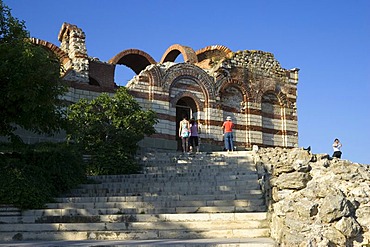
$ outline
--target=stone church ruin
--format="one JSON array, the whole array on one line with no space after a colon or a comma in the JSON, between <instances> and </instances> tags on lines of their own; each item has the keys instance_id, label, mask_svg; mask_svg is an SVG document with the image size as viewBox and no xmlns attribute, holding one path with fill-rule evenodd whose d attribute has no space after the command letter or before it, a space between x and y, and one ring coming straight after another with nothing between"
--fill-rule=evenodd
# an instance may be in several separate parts
<instances>
[{"instance_id":1,"label":"stone church ruin","mask_svg":"<svg viewBox=\"0 0 370 247\"><path fill-rule=\"evenodd\" d=\"M284 69L271 53L253 50L246 50L234 52L222 45L212 45L196 51L187 46L176 44L169 47L158 62L145 52L137 49L127 49L119 53L106 62L101 61L88 55L85 43L85 33L75 25L64 23L59 33L58 38L61 43L59 47L46 41L34 38L31 42L45 47L58 55L65 70L63 79L69 87L69 92L65 97L66 101L75 102L82 98L94 98L103 92L114 93L118 86L115 82L115 70L120 68L116 65L123 65L133 70L136 74L126 85L129 91L144 109L151 109L158 113L159 122L156 126L157 133L144 139L140 145L144 148L157 148L167 150L175 150L179 147L178 132L178 123L184 114L197 120L201 125L201 146L203 151L221 150L223 142L221 124L230 115L235 125L234 143L237 149L242 150L248 149L255 145L262 147L296 147L298 143L297 109L296 104L297 97L298 69ZM176 58L182 54L184 62L179 63L175 62Z\"/></svg>"}]
</instances>

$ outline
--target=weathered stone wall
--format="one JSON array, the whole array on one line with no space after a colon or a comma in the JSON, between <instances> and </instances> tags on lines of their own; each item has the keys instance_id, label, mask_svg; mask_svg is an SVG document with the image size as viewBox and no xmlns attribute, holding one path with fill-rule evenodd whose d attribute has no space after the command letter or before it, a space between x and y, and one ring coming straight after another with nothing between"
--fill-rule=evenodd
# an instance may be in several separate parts
<instances>
[{"instance_id":1,"label":"weathered stone wall","mask_svg":"<svg viewBox=\"0 0 370 247\"><path fill-rule=\"evenodd\" d=\"M302 149L267 148L259 150L256 154L256 162L262 183L266 192L266 199L269 203L269 208L271 220L271 236L283 246L365 246L370 240L370 166L352 163L346 160L332 159L326 154L314 154Z\"/></svg>"}]
</instances>

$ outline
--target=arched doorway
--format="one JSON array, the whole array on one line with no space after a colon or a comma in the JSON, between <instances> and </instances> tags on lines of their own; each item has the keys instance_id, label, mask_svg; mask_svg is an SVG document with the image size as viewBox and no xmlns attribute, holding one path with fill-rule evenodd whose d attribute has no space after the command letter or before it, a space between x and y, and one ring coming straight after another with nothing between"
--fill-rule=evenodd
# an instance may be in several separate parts
<instances>
[{"instance_id":1,"label":"arched doorway","mask_svg":"<svg viewBox=\"0 0 370 247\"><path fill-rule=\"evenodd\" d=\"M189 121L192 118L196 118L197 108L195 101L190 97L182 97L177 101L176 106L176 134L177 146L177 150L180 151L182 150L182 145L181 140L178 134L179 130L179 122L186 116Z\"/></svg>"}]
</instances>

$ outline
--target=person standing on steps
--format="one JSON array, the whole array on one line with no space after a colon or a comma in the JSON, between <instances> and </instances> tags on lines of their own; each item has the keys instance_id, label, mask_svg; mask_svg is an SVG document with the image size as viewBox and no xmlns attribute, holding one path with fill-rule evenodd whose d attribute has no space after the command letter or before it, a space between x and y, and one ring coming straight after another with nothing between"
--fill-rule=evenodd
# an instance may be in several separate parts
<instances>
[{"instance_id":1,"label":"person standing on steps","mask_svg":"<svg viewBox=\"0 0 370 247\"><path fill-rule=\"evenodd\" d=\"M190 124L188 120L187 121L187 116L185 116L184 115L183 120L180 121L179 126L179 136L182 140L182 148L183 153L187 152L188 150L188 139L190 135Z\"/></svg>"},{"instance_id":2,"label":"person standing on steps","mask_svg":"<svg viewBox=\"0 0 370 247\"><path fill-rule=\"evenodd\" d=\"M342 145L339 140L339 139L336 138L334 141L333 145L332 145L334 153L333 153L332 157L335 157L340 159L342 154L341 150L340 150L342 146Z\"/></svg>"},{"instance_id":3,"label":"person standing on steps","mask_svg":"<svg viewBox=\"0 0 370 247\"><path fill-rule=\"evenodd\" d=\"M233 151L233 131L234 125L232 121L230 116L228 116L222 126L224 139L225 148L228 152Z\"/></svg>"},{"instance_id":4,"label":"person standing on steps","mask_svg":"<svg viewBox=\"0 0 370 247\"><path fill-rule=\"evenodd\" d=\"M195 121L193 117L190 121L190 132L189 143L190 151L199 153L199 137L198 130L199 132L199 127L196 121Z\"/></svg>"}]
</instances>

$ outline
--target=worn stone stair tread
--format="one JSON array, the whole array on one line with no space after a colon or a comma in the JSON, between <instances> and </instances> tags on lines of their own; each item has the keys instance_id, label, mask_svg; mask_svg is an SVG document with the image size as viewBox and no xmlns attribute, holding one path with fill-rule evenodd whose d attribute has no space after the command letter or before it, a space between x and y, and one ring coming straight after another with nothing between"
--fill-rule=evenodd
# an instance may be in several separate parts
<instances>
[{"instance_id":1,"label":"worn stone stair tread","mask_svg":"<svg viewBox=\"0 0 370 247\"><path fill-rule=\"evenodd\" d=\"M243 194L251 190L259 190L259 184L257 183L248 186L238 186L231 188L226 186L222 186L192 187L187 189L183 188L182 189L174 186L170 184L167 185L171 188L160 187L153 188L144 187L143 189L137 188L102 188L98 189L90 188L92 189L86 188L73 189L70 193L66 193L65 196L74 195L84 194L88 193L100 196L99 193L134 193L138 194L142 193L143 195L148 194L152 194L155 192L159 192L172 194L176 195L189 195L202 193L206 194L210 193L214 194L219 193L239 193Z\"/></svg>"},{"instance_id":2,"label":"worn stone stair tread","mask_svg":"<svg viewBox=\"0 0 370 247\"><path fill-rule=\"evenodd\" d=\"M73 240L67 241L63 240L55 241L18 241L19 244L17 246L60 246L101 246L112 247L116 246L123 247L130 247L134 246L137 247L160 246L183 247L273 247L277 246L275 242L270 238L245 238L209 239L163 239L133 240L79 240L75 241ZM9 244L4 244L0 242L0 246L9 246Z\"/></svg>"},{"instance_id":3,"label":"worn stone stair tread","mask_svg":"<svg viewBox=\"0 0 370 247\"><path fill-rule=\"evenodd\" d=\"M118 231L125 230L129 231L152 230L187 230L191 229L192 231L219 230L229 229L227 230L256 229L267 228L268 224L263 221L257 221L253 220L245 221L231 221L225 222L220 220L215 222L209 221L181 221L177 222L163 221L137 222L104 222L76 223L34 223L31 228L29 224L12 224L0 225L1 232L16 232L20 231L22 232L45 231Z\"/></svg>"},{"instance_id":4,"label":"worn stone stair tread","mask_svg":"<svg viewBox=\"0 0 370 247\"><path fill-rule=\"evenodd\" d=\"M258 199L263 197L261 190L248 190L243 193L222 195L219 194L215 195L203 194L205 195L154 195L147 193L143 193L143 195L129 196L85 196L63 197L59 197L54 199L56 203L84 202L142 202L165 201L183 201L190 200L188 201L203 200L207 201L212 200L241 200Z\"/></svg>"},{"instance_id":5,"label":"worn stone stair tread","mask_svg":"<svg viewBox=\"0 0 370 247\"><path fill-rule=\"evenodd\" d=\"M247 200L195 200L188 200L166 201L136 202L91 202L89 203L85 202L51 203L45 204L46 208L50 209L87 208L137 208L150 207L148 208L157 207L174 207L195 206L199 207L210 206L241 206L260 205L264 205L264 200L261 198L251 198Z\"/></svg>"},{"instance_id":6,"label":"worn stone stair tread","mask_svg":"<svg viewBox=\"0 0 370 247\"><path fill-rule=\"evenodd\" d=\"M94 186L87 186L81 187L77 189L71 191L88 191L95 190L93 191L102 190L112 190L116 189L129 190L134 190L143 191L145 190L150 191L154 187L161 190L168 191L178 190L181 191L187 190L184 187L195 189L211 190L209 189L222 190L245 189L249 188L250 189L254 189L258 188L259 184L256 178L255 181L243 181L221 182L210 182L212 183L205 182L199 183L195 181L191 182L184 183L178 182L179 183L174 182L170 182L152 183L144 185L138 186L140 185L126 185L123 183L112 184L108 185L102 184Z\"/></svg>"},{"instance_id":7,"label":"worn stone stair tread","mask_svg":"<svg viewBox=\"0 0 370 247\"><path fill-rule=\"evenodd\" d=\"M248 173L252 173L252 174L256 172L256 168L253 162L236 163L222 162L224 163L206 164L180 163L170 163L158 165L154 164L149 164L145 165L140 173L134 174L129 174L134 176L137 175L156 175L151 172L159 172L157 176L163 175L162 172L166 172L172 175L177 174L185 174L189 173L189 174L202 172L204 173L223 172L227 175L237 171ZM105 178L113 178L117 175L105 175ZM131 176L125 175L119 175L116 177L129 177Z\"/></svg>"},{"instance_id":8,"label":"worn stone stair tread","mask_svg":"<svg viewBox=\"0 0 370 247\"><path fill-rule=\"evenodd\" d=\"M110 187L116 187L120 185L125 184L130 185L131 181L132 182L144 183L141 185L145 185L150 183L157 184L161 184L165 183L169 184L173 183L184 184L195 183L201 185L208 185L208 184L212 185L233 184L233 183L240 184L247 184L256 182L257 174L250 175L230 175L230 177L225 178L221 177L213 178L204 176L200 177L192 177L188 178L180 177L164 177L159 179L157 178L150 178L144 179L146 178L128 179L117 179L116 181L109 183L111 182L96 180L96 183L86 184L79 185L78 188L89 188Z\"/></svg>"},{"instance_id":9,"label":"worn stone stair tread","mask_svg":"<svg viewBox=\"0 0 370 247\"><path fill-rule=\"evenodd\" d=\"M134 188L127 188L105 189L86 189L74 190L68 195L89 194L89 195L96 194L99 196L110 195L128 195L145 193L149 193L161 195L189 195L212 194L224 194L237 193L241 193L246 190L246 187L240 186L235 188L225 187L214 188L210 187L206 188L202 187L193 187L193 190L190 191L185 189L175 188L154 188L156 187L145 189L139 189L135 190ZM257 185L249 186L250 189L257 189L259 185L255 184Z\"/></svg>"},{"instance_id":10,"label":"worn stone stair tread","mask_svg":"<svg viewBox=\"0 0 370 247\"><path fill-rule=\"evenodd\" d=\"M6 241L11 241L15 238L33 240L31 239L40 240L48 240L52 239L57 240L86 240L93 239L104 240L102 239L111 240L145 239L174 238L178 239L211 238L252 238L269 237L269 229L264 228L262 229L246 229L224 230L200 230L182 229L176 230L172 229L146 230L135 231L129 230L125 230L109 231L105 230L99 231L48 231L26 232L19 231L17 232L0 232L0 238Z\"/></svg>"},{"instance_id":11,"label":"worn stone stair tread","mask_svg":"<svg viewBox=\"0 0 370 247\"><path fill-rule=\"evenodd\" d=\"M239 207L235 206L226 206L204 207L184 207L150 208L117 208L95 209L90 208L82 209L50 209L28 210L23 213L24 216L53 216L74 215L78 216L81 215L90 216L94 215L127 214L147 214L170 213L228 213L243 212L264 211L266 206L260 205L252 205L250 206Z\"/></svg>"},{"instance_id":12,"label":"worn stone stair tread","mask_svg":"<svg viewBox=\"0 0 370 247\"><path fill-rule=\"evenodd\" d=\"M205 191L194 191L179 193L174 191L172 192L153 191L149 192L131 192L125 193L115 191L117 192L113 192L89 193L83 194L84 196L89 197L95 196L100 197L120 197L141 195L152 196L201 196L205 195L218 196L230 196L235 198L236 199L246 198L245 195L241 194L243 192L239 191L213 191L209 192ZM75 194L77 193L73 194L67 194L66 196L68 197L81 196L81 194Z\"/></svg>"},{"instance_id":13,"label":"worn stone stair tread","mask_svg":"<svg viewBox=\"0 0 370 247\"><path fill-rule=\"evenodd\" d=\"M184 183L195 182L200 184L209 183L224 183L241 182L239 183L248 182L254 182L258 175L253 173L247 173L231 174L227 175L217 174L211 173L213 174L198 174L189 176L189 175L183 176L180 174L174 175L166 174L162 174L165 176L158 177L144 176L144 175L136 177L129 177L121 178L123 177L116 178L112 178L111 180L103 178L94 178L95 183L82 184L78 187L89 187L111 186L115 186L115 184L129 183L134 181L137 182L142 182L144 186L147 183L169 183L173 182L180 183Z\"/></svg>"},{"instance_id":14,"label":"worn stone stair tread","mask_svg":"<svg viewBox=\"0 0 370 247\"><path fill-rule=\"evenodd\" d=\"M239 221L265 221L267 217L266 212L249 212L247 213L209 213L183 214L179 213L171 214L128 214L124 215L122 214L100 215L81 215L77 216L71 215L43 216L28 215L9 217L3 223L11 224L18 223L26 224L27 223L41 223L45 222L52 223L70 223L79 222L83 223L96 222L134 222L153 222L162 221L181 222L185 221L189 222L206 221L212 221L216 222L221 221L230 221L234 222Z\"/></svg>"}]
</instances>

